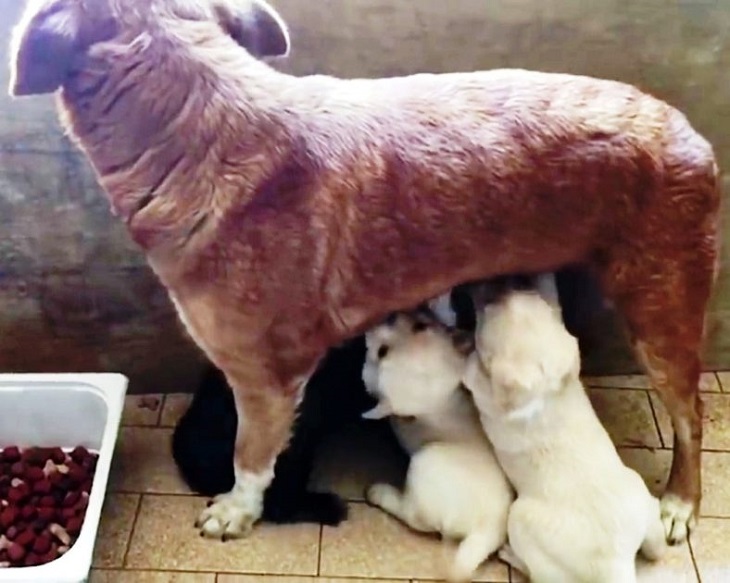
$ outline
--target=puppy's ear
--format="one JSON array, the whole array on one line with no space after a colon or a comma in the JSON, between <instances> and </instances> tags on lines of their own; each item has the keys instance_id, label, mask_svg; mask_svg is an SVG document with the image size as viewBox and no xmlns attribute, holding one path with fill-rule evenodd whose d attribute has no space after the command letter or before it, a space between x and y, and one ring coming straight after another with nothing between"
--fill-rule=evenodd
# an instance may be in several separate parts
<instances>
[{"instance_id":1,"label":"puppy's ear","mask_svg":"<svg viewBox=\"0 0 730 583\"><path fill-rule=\"evenodd\" d=\"M222 2L215 5L215 10L221 25L239 45L243 47L254 56L259 58L288 56L290 49L290 38L287 25L277 11L264 0L243 0L243 7L234 6L235 2Z\"/></svg>"},{"instance_id":2,"label":"puppy's ear","mask_svg":"<svg viewBox=\"0 0 730 583\"><path fill-rule=\"evenodd\" d=\"M78 50L78 39L80 35L80 17L79 8L66 0L32 0L28 5L19 23L12 32L10 52L11 65L10 94L14 96L22 96L52 93L63 84L70 70L72 61Z\"/></svg>"}]
</instances>

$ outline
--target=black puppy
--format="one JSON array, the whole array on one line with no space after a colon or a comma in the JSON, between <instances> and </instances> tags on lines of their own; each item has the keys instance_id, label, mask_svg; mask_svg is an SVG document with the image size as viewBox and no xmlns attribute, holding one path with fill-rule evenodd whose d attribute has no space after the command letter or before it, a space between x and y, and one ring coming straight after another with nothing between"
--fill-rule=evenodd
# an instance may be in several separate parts
<instances>
[{"instance_id":1,"label":"black puppy","mask_svg":"<svg viewBox=\"0 0 730 583\"><path fill-rule=\"evenodd\" d=\"M277 459L273 482L265 493L262 520L275 523L312 522L336 526L347 517L347 506L341 498L333 493L310 492L307 488L317 446L327 434L346 424L360 420L361 414L374 406L376 402L366 393L362 380L362 370L366 351L364 337L360 337L330 351L307 385L298 413L289 445ZM233 396L224 376L217 368L210 366L188 409L176 426L172 442L173 457L184 480L193 491L209 496L229 491L235 483L232 464L237 418Z\"/></svg>"}]
</instances>

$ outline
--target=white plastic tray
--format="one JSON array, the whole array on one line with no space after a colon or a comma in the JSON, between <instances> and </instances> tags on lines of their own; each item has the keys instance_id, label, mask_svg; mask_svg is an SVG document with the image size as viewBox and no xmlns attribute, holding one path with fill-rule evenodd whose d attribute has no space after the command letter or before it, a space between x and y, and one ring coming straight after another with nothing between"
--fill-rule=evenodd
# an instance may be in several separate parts
<instances>
[{"instance_id":1,"label":"white plastic tray","mask_svg":"<svg viewBox=\"0 0 730 583\"><path fill-rule=\"evenodd\" d=\"M85 518L78 539L69 551L49 564L33 567L0 569L0 583L84 583L88 577L115 444L117 438L128 381L122 374L75 373L71 374L0 374L0 449L10 445L72 448L79 445L100 453Z\"/></svg>"}]
</instances>

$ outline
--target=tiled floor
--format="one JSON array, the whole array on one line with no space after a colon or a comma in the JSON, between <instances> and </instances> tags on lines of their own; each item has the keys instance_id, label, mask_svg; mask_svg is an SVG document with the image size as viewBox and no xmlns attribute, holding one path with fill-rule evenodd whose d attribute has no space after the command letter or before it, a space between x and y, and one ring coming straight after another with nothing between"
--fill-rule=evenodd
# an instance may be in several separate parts
<instances>
[{"instance_id":1,"label":"tiled floor","mask_svg":"<svg viewBox=\"0 0 730 583\"><path fill-rule=\"evenodd\" d=\"M278 526L259 525L249 539L224 543L201 539L191 524L206 500L190 495L177 476L169 452L171 428L188 403L185 395L173 395L162 398L129 396L96 551L91 583L348 583L410 581L417 583L438 579L446 551L436 539L414 534L392 519L362 503L363 486L377 479L398 480L404 469L383 436L362 426L344 433L322 448L319 465L313 477L314 485L332 488L350 500L350 519L337 529L312 525ZM672 550L659 565L639 564L641 583L718 583L730 580L730 373L707 373L703 383L706 417L705 433L703 518L690 543ZM642 473L652 491L661 492L671 459L671 426L660 401L648 391L644 377L627 376L585 379L594 405L613 437L625 462ZM522 580L498 561L492 561L479 571L478 581L497 583Z\"/></svg>"}]
</instances>

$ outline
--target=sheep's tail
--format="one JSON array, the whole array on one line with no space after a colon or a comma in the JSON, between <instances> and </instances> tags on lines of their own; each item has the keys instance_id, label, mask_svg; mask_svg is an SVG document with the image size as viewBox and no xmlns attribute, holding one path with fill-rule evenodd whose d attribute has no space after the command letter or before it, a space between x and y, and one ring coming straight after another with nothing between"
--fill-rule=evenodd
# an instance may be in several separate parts
<instances>
[{"instance_id":1,"label":"sheep's tail","mask_svg":"<svg viewBox=\"0 0 730 583\"><path fill-rule=\"evenodd\" d=\"M469 534L459 545L449 572L447 579L450 583L464 583L472 580L475 572L481 564L485 561L505 543L506 537L504 532L502 532L492 524Z\"/></svg>"}]
</instances>

